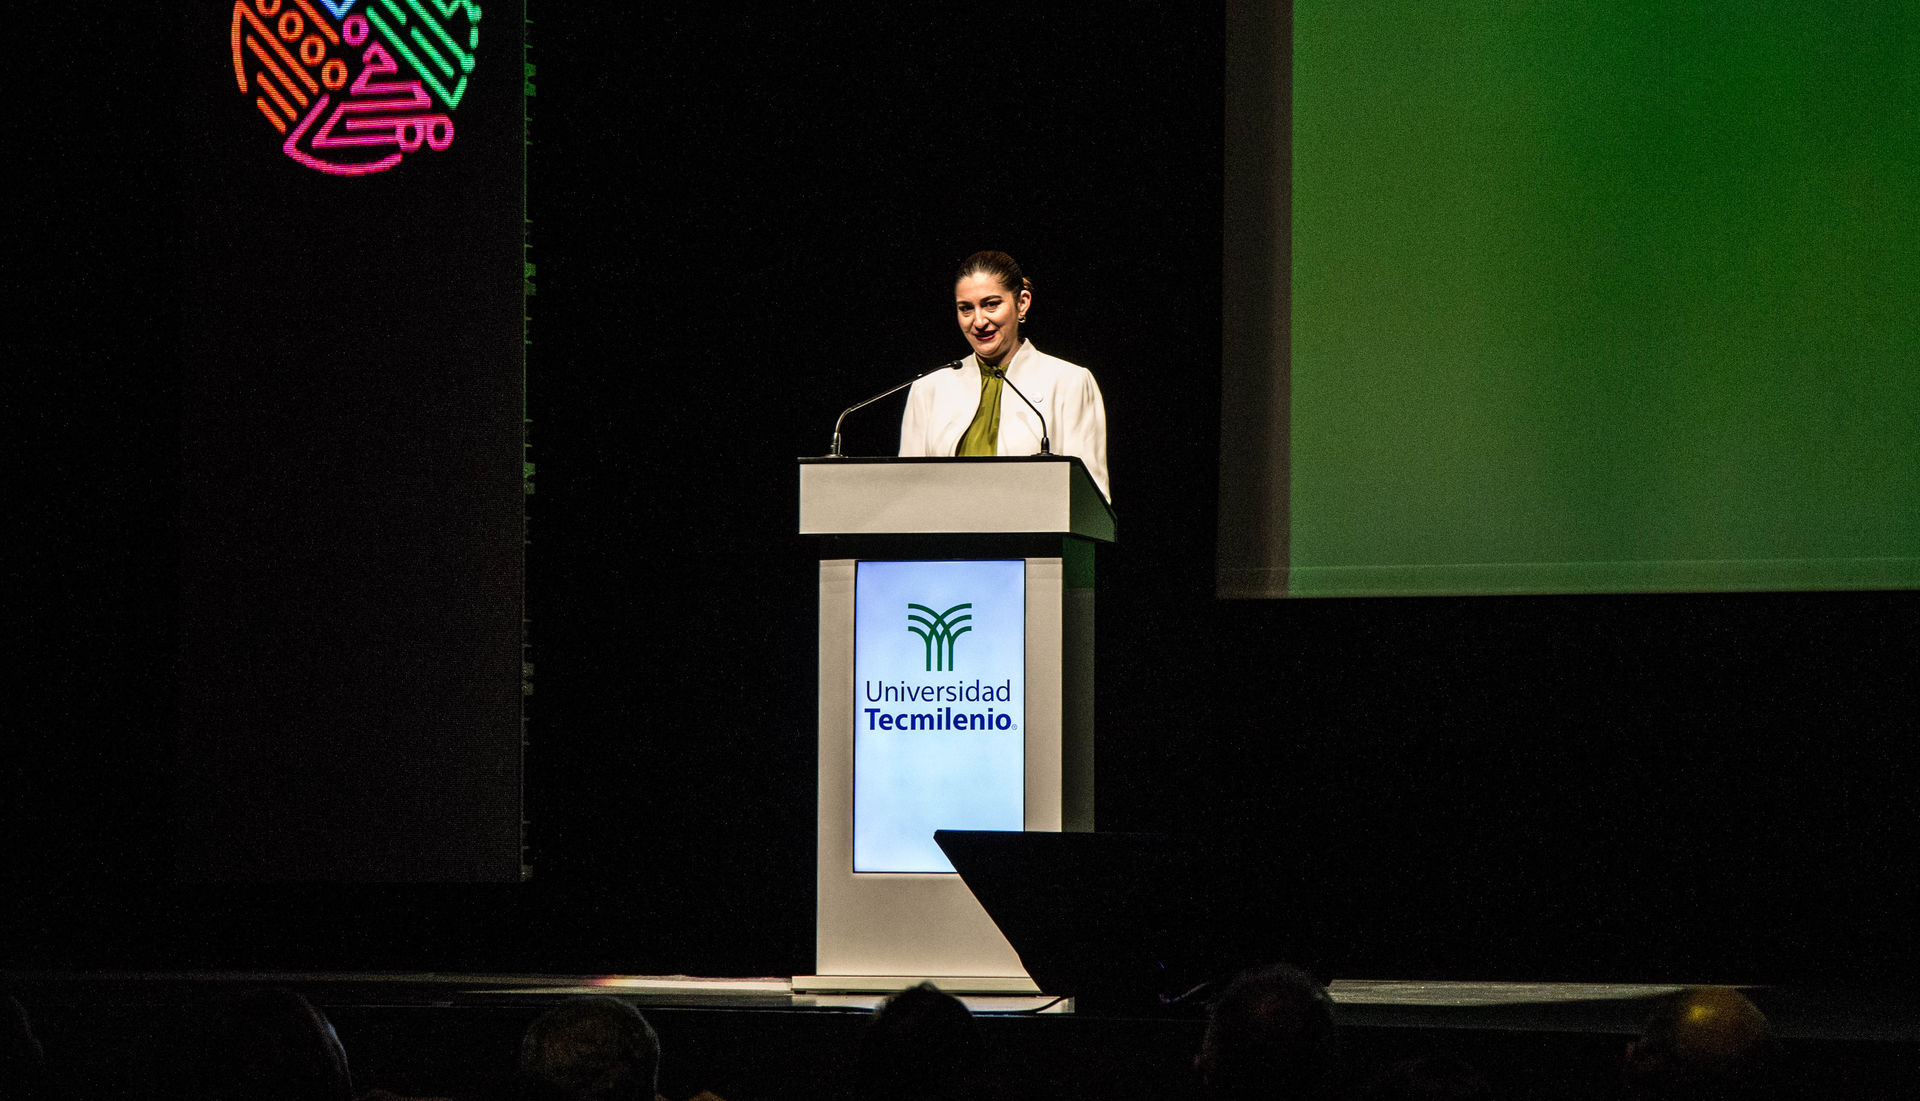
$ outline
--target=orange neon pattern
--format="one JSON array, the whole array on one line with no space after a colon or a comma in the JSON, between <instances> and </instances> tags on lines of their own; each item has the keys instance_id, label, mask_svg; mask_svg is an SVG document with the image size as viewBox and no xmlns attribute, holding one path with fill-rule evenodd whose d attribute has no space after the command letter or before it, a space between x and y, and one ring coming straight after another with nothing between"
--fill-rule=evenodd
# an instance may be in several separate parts
<instances>
[{"instance_id":1,"label":"orange neon pattern","mask_svg":"<svg viewBox=\"0 0 1920 1101\"><path fill-rule=\"evenodd\" d=\"M265 116L280 132L285 133L286 125L282 118L269 108L264 100L256 97L256 103Z\"/></svg>"},{"instance_id":2,"label":"orange neon pattern","mask_svg":"<svg viewBox=\"0 0 1920 1101\"><path fill-rule=\"evenodd\" d=\"M305 0L294 0L312 21L313 25L323 33L329 42L336 44L340 43L340 38L329 23Z\"/></svg>"},{"instance_id":3,"label":"orange neon pattern","mask_svg":"<svg viewBox=\"0 0 1920 1101\"><path fill-rule=\"evenodd\" d=\"M456 136L451 113L460 104L476 61L481 10L472 0L234 0L230 22L231 61L237 90L251 94L255 107L281 137L281 150L296 163L330 175L355 176L389 170L410 154L448 149Z\"/></svg>"}]
</instances>

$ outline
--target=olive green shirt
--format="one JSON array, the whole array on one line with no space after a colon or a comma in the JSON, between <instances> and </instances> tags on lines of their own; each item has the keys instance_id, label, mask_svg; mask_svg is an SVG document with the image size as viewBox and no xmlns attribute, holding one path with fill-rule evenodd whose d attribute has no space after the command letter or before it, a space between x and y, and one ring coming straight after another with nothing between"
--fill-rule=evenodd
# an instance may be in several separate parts
<instances>
[{"instance_id":1,"label":"olive green shirt","mask_svg":"<svg viewBox=\"0 0 1920 1101\"><path fill-rule=\"evenodd\" d=\"M974 417L962 436L954 453L959 456L996 456L1004 379L982 368L981 375L981 395Z\"/></svg>"}]
</instances>

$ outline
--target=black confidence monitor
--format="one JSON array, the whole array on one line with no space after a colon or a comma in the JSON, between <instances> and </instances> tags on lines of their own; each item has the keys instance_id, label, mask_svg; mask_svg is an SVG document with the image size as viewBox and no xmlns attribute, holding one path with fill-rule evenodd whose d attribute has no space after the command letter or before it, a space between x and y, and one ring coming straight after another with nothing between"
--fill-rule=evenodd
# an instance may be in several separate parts
<instances>
[{"instance_id":1,"label":"black confidence monitor","mask_svg":"<svg viewBox=\"0 0 1920 1101\"><path fill-rule=\"evenodd\" d=\"M1044 993L1074 996L1078 1011L1162 1011L1202 984L1225 980L1242 968L1279 960L1300 961L1302 950L1281 914L1253 907L1220 849L1194 840L1155 834L938 830L933 836L965 883L1015 949L1029 975Z\"/></svg>"}]
</instances>

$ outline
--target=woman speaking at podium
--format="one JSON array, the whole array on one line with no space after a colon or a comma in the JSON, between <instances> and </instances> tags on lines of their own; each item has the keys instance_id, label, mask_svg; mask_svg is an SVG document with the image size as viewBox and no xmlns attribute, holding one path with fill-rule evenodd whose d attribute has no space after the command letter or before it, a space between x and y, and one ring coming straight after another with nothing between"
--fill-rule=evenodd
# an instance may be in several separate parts
<instances>
[{"instance_id":1,"label":"woman speaking at podium","mask_svg":"<svg viewBox=\"0 0 1920 1101\"><path fill-rule=\"evenodd\" d=\"M973 350L955 369L937 371L913 383L903 416L899 454L903 457L1026 455L1040 452L1044 429L1029 401L1044 418L1051 453L1079 457L1103 495L1111 500L1106 463L1106 429L1103 399L1094 378L1085 368L1043 353L1021 336L1032 301L1032 287L1011 255L985 250L969 257L957 272L954 288L958 324Z\"/></svg>"}]
</instances>

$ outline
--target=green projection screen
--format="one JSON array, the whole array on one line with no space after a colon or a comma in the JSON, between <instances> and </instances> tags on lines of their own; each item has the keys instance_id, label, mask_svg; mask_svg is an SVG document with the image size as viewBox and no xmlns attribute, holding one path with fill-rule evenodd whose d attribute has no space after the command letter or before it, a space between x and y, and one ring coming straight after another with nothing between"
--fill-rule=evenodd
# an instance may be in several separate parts
<instances>
[{"instance_id":1,"label":"green projection screen","mask_svg":"<svg viewBox=\"0 0 1920 1101\"><path fill-rule=\"evenodd\" d=\"M1235 596L1901 588L1920 586L1920 6L1900 2L1733 5L1707 0L1609 4L1295 2L1291 20L1229 17L1228 232L1220 593ZM1253 409L1270 411L1277 424L1249 426Z\"/></svg>"}]
</instances>

